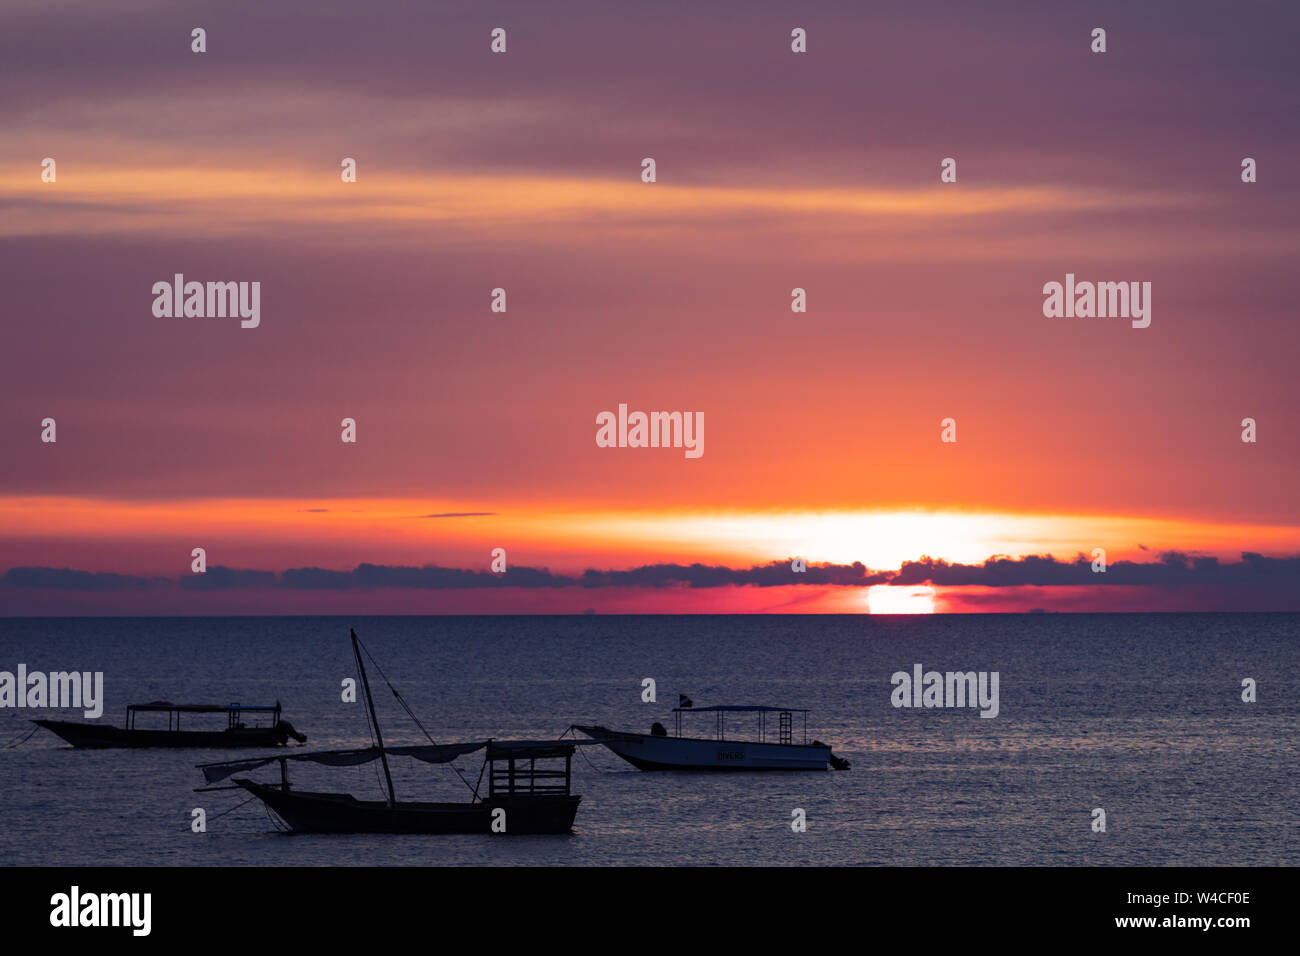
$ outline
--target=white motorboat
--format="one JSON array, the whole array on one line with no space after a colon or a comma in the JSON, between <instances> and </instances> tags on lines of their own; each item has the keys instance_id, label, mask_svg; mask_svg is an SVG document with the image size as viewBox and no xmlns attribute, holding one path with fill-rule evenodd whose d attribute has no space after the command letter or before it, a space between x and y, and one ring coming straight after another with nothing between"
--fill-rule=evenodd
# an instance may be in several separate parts
<instances>
[{"instance_id":1,"label":"white motorboat","mask_svg":"<svg viewBox=\"0 0 1300 956\"><path fill-rule=\"evenodd\" d=\"M676 734L670 736L661 724L656 723L648 734L610 730L602 726L577 725L573 728L602 743L613 752L642 770L806 770L849 769L848 762L834 755L831 747L818 741L807 742L807 710L773 706L717 705L705 707L674 707ZM742 713L758 714L758 740L726 739L727 716ZM715 717L715 734L713 738L687 737L682 735L682 714L712 713ZM795 715L802 715L801 740L797 742L794 727ZM778 721L774 740L767 726L769 717L775 714Z\"/></svg>"}]
</instances>

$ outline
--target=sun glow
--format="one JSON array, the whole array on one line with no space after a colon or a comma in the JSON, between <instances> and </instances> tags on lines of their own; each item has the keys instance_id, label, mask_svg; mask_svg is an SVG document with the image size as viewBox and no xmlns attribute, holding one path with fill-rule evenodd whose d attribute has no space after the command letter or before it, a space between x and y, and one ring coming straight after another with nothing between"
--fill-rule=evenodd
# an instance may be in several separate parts
<instances>
[{"instance_id":1,"label":"sun glow","mask_svg":"<svg viewBox=\"0 0 1300 956\"><path fill-rule=\"evenodd\" d=\"M935 614L935 588L928 586L900 587L885 585L879 585L868 588L866 597L869 614Z\"/></svg>"}]
</instances>

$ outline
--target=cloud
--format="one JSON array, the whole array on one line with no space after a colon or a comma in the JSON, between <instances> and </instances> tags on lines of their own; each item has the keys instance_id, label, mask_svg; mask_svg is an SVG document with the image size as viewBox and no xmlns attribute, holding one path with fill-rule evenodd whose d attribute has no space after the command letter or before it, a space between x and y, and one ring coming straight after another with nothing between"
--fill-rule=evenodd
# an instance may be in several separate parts
<instances>
[{"instance_id":1,"label":"cloud","mask_svg":"<svg viewBox=\"0 0 1300 956\"><path fill-rule=\"evenodd\" d=\"M767 586L787 586L792 584L850 586L859 587L890 582L890 572L870 573L859 561L849 565L808 565L806 572L794 573L789 560L743 569L734 569L723 566L664 564L649 565L623 571L586 570L582 575L583 587L662 587L686 585L695 588L747 585Z\"/></svg>"},{"instance_id":2,"label":"cloud","mask_svg":"<svg viewBox=\"0 0 1300 956\"><path fill-rule=\"evenodd\" d=\"M1081 553L1072 562L1061 561L1049 555L1033 555L1017 558L995 555L979 565L954 564L926 557L902 565L889 583L902 586L927 584L942 587L984 586L989 587L1108 585L1171 587L1213 585L1300 585L1300 557L1268 557L1252 552L1243 552L1241 562L1224 563L1215 557L1195 557L1176 551L1160 552L1154 562L1119 561L1108 564L1105 573L1092 571L1092 560Z\"/></svg>"},{"instance_id":3,"label":"cloud","mask_svg":"<svg viewBox=\"0 0 1300 956\"><path fill-rule=\"evenodd\" d=\"M178 579L178 583L181 588L191 590L220 590L250 588L263 588L273 585L276 581L276 574L270 571L248 570L240 570L218 565L208 567L205 573L185 575Z\"/></svg>"},{"instance_id":4,"label":"cloud","mask_svg":"<svg viewBox=\"0 0 1300 956\"><path fill-rule=\"evenodd\" d=\"M755 220L791 227L834 231L849 240L863 236L864 216L896 238L902 229L959 218L985 226L999 214L1013 235L1018 223L1070 213L1080 216L1124 209L1173 214L1206 205L1203 199L1174 191L1064 188L1045 184L972 185L956 193L941 193L917 184L816 183L678 184L671 193L632 189L614 170L584 178L558 171L547 175L528 169L512 173L455 172L444 169L391 170L340 202L338 182L299 162L289 161L251 180L219 160L201 167L156 160L83 163L75 178L61 171L57 192L16 165L0 164L0 204L5 210L0 235L118 235L125 232L215 237L264 233L269 224L295 226L315 236L321 223L408 237L427 223L465 235L492 236L503 226L544 228L590 245L595 229L602 235L620 234L631 228L683 236L702 223L751 240Z\"/></svg>"},{"instance_id":5,"label":"cloud","mask_svg":"<svg viewBox=\"0 0 1300 956\"><path fill-rule=\"evenodd\" d=\"M1209 0L1183 2L1176 44L1169 41L1164 4L1127 4L1122 32L1143 55L1091 57L1073 9L1017 1L1017 13L993 18L972 3L874 4L837 0L818 4L807 58L790 54L786 4L701 4L686 24L641 3L506 4L511 52L501 57L487 55L487 27L475 3L398 3L392 17L358 32L344 0L241 5L213 25L211 54L195 57L167 2L134 0L131 29L121 29L122 3L12 1L5 6L0 55L12 94L0 106L6 130L32 128L31 138L73 130L81 137L106 129L143 150L184 144L232 148L254 136L269 150L271 129L308 153L332 149L340 123L375 156L473 168L521 164L553 168L612 165L643 141L659 143L684 174L721 168L734 176L762 160L771 168L849 176L867 163L873 177L903 175L904 162L870 161L902 151L930 155L956 141L970 154L985 140L1060 154L1107 155L1118 142L1132 149L1204 149L1269 136L1272 154L1294 141L1293 123L1260 124L1256 117L1285 115L1294 78L1290 46L1297 19L1288 5L1265 2L1252 14L1225 18ZM872 123L844 122L862 109L861 88L884 86L899 76L916 77L905 92L872 100ZM982 163L980 175L1032 175L1043 163ZM1183 173L1176 163L1152 164L1148 153L1139 162L1165 178ZM1105 60L1084 85L1071 82L1082 66ZM1169 103L1197 103L1194 116ZM1097 102L1122 103L1126 108L1098 110ZM1135 174L1102 166L1114 178ZM979 107L997 101L996 116Z\"/></svg>"},{"instance_id":6,"label":"cloud","mask_svg":"<svg viewBox=\"0 0 1300 956\"><path fill-rule=\"evenodd\" d=\"M298 591L333 591L382 589L467 590L490 588L554 589L576 587L641 589L811 586L861 588L876 585L984 588L1134 586L1162 589L1222 588L1242 592L1274 595L1300 593L1300 556L1274 557L1244 551L1239 562L1223 562L1216 558L1166 551L1150 562L1119 561L1109 564L1105 573L1092 572L1092 560L1082 553L1067 562L1049 555L993 556L980 564L949 563L926 556L904 564L896 571L867 569L862 563L807 565L806 572L794 573L788 559L740 569L720 565L659 563L622 570L587 569L578 576L554 573L547 569L516 565L505 573L436 566L396 566L361 563L350 571L305 567L277 572L212 566L202 575L187 574L175 579L38 567L11 567L0 580L0 587L60 591L125 591L177 586L186 590L271 589Z\"/></svg>"},{"instance_id":7,"label":"cloud","mask_svg":"<svg viewBox=\"0 0 1300 956\"><path fill-rule=\"evenodd\" d=\"M450 590L496 587L550 588L572 586L578 583L575 578L553 574L547 570L520 566L511 567L503 576L488 571L448 568L431 565L420 567L379 565L363 563L351 571L335 571L313 567L286 570L279 578L277 586L292 589L336 590L390 588Z\"/></svg>"},{"instance_id":8,"label":"cloud","mask_svg":"<svg viewBox=\"0 0 1300 956\"><path fill-rule=\"evenodd\" d=\"M283 572L280 578L281 585L286 588L309 590L341 590L351 587L351 573L312 567L289 569Z\"/></svg>"},{"instance_id":9,"label":"cloud","mask_svg":"<svg viewBox=\"0 0 1300 956\"><path fill-rule=\"evenodd\" d=\"M495 516L499 513L493 512L465 512L461 513L445 513L421 515L420 518L447 518L466 517L489 516Z\"/></svg>"},{"instance_id":10,"label":"cloud","mask_svg":"<svg viewBox=\"0 0 1300 956\"><path fill-rule=\"evenodd\" d=\"M15 567L9 569L0 581L2 587L55 590L104 591L140 590L171 583L164 577L145 577L107 572L90 572L81 570L40 567Z\"/></svg>"}]
</instances>

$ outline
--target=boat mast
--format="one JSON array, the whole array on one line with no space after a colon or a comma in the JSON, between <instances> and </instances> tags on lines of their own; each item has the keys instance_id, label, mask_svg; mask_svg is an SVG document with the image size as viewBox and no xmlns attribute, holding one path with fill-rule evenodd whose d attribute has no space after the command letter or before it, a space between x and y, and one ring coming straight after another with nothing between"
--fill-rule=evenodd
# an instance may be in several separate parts
<instances>
[{"instance_id":1,"label":"boat mast","mask_svg":"<svg viewBox=\"0 0 1300 956\"><path fill-rule=\"evenodd\" d=\"M388 805L391 809L395 803L395 796L394 789L384 747L382 736L378 722L356 634L354 629L350 629L350 633L356 662L363 686L372 724L374 728L380 758L383 767L388 793Z\"/></svg>"}]
</instances>

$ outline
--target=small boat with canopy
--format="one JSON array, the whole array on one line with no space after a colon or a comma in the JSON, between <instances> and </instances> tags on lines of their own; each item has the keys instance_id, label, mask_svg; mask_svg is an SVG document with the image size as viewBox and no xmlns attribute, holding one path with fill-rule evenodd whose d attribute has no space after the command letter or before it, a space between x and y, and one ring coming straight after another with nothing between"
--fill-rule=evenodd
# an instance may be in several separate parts
<instances>
[{"instance_id":1,"label":"small boat with canopy","mask_svg":"<svg viewBox=\"0 0 1300 956\"><path fill-rule=\"evenodd\" d=\"M291 738L301 743L307 738L281 717L281 704L277 701L274 705L216 704L175 704L168 701L154 701L146 704L132 704L127 707L125 728L71 721L37 719L32 722L53 732L76 748L93 749L116 748L239 748L285 745ZM225 728L198 727L182 729L182 717L186 715L217 715L226 716ZM139 714L166 715L166 729L149 724L162 722L160 717L146 718L144 727L136 725Z\"/></svg>"},{"instance_id":2,"label":"small boat with canopy","mask_svg":"<svg viewBox=\"0 0 1300 956\"><path fill-rule=\"evenodd\" d=\"M849 769L849 761L835 755L831 747L816 740L808 741L807 710L781 706L737 705L717 705L704 707L684 706L675 708L675 735L670 736L662 724L655 722L649 734L609 730L602 726L576 725L572 727L598 742L641 770L802 770ZM714 717L715 729L713 738L682 736L682 718L684 714L709 714ZM742 714L757 715L757 739L727 739L727 717ZM802 722L801 733L795 729L797 716ZM777 722L774 734L769 724L773 718Z\"/></svg>"},{"instance_id":3,"label":"small boat with canopy","mask_svg":"<svg viewBox=\"0 0 1300 956\"><path fill-rule=\"evenodd\" d=\"M563 834L571 831L581 797L571 793L572 757L578 742L571 740L484 740L440 744L432 740L396 689L384 678L391 691L430 742L412 746L387 746L379 726L359 641L353 629L350 635L372 735L373 746L352 749L290 753L198 765L209 785L233 777L233 784L258 798L293 831L311 833L486 834ZM389 763L390 758L404 757L428 764L450 764L455 758L482 750L485 760L474 785L456 771L473 793L469 802L418 802L397 800ZM288 776L288 764L308 762L331 767L357 766L377 760L381 763L386 794L384 800L361 800L350 794L293 789ZM245 773L276 763L280 772L278 783L260 783L236 774ZM482 792L484 774L488 777L486 792ZM195 792L226 788L202 787Z\"/></svg>"}]
</instances>

